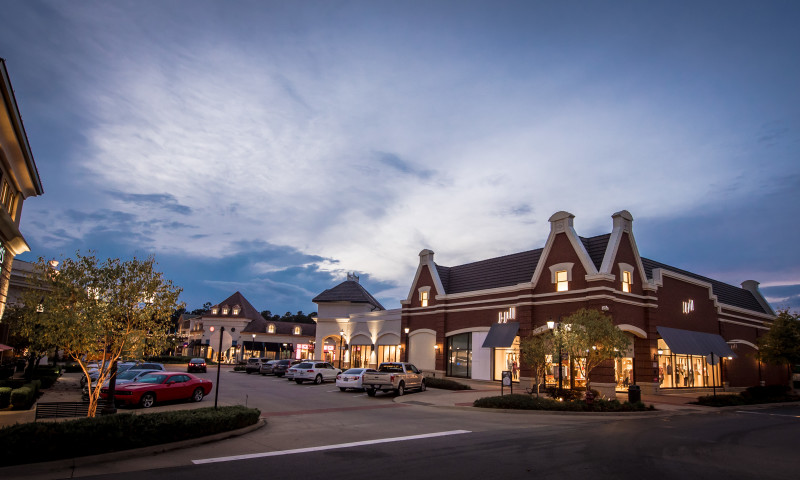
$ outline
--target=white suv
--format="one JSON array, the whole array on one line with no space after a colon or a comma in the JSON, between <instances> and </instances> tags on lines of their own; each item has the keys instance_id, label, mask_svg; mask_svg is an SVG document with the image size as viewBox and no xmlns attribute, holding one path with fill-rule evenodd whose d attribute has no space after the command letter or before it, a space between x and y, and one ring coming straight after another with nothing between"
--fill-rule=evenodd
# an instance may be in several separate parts
<instances>
[{"instance_id":1,"label":"white suv","mask_svg":"<svg viewBox=\"0 0 800 480\"><path fill-rule=\"evenodd\" d=\"M307 380L312 381L316 384L320 384L324 381L335 381L336 377L342 371L334 367L329 363L323 362L303 362L292 367L294 375L293 377L296 383L300 384Z\"/></svg>"}]
</instances>

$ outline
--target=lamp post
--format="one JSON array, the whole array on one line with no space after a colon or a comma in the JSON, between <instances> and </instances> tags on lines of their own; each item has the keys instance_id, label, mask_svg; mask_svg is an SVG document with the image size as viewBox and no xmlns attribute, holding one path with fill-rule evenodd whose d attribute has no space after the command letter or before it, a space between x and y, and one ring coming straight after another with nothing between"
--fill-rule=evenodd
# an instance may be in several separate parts
<instances>
[{"instance_id":1,"label":"lamp post","mask_svg":"<svg viewBox=\"0 0 800 480\"><path fill-rule=\"evenodd\" d=\"M252 334L252 346L254 352L255 350L255 343L256 333ZM244 358L242 358L242 361L244 361Z\"/></svg>"},{"instance_id":2,"label":"lamp post","mask_svg":"<svg viewBox=\"0 0 800 480\"><path fill-rule=\"evenodd\" d=\"M405 361L407 362L411 361L409 359L409 334L410 330L409 326L404 328L405 338Z\"/></svg>"},{"instance_id":3,"label":"lamp post","mask_svg":"<svg viewBox=\"0 0 800 480\"><path fill-rule=\"evenodd\" d=\"M562 350L561 327L561 322L554 322L551 318L547 323L548 328L555 334L555 329L559 330L558 331L557 339L558 341L558 392L559 397L562 397L563 374L562 357Z\"/></svg>"},{"instance_id":4,"label":"lamp post","mask_svg":"<svg viewBox=\"0 0 800 480\"><path fill-rule=\"evenodd\" d=\"M344 330L340 330L340 346L339 351L340 349L339 364L339 369L343 368L342 367L343 346L343 340Z\"/></svg>"},{"instance_id":5,"label":"lamp post","mask_svg":"<svg viewBox=\"0 0 800 480\"><path fill-rule=\"evenodd\" d=\"M224 334L225 328L224 326L220 326L220 337L218 349L217 354L217 380L215 392L215 409L219 408L218 407L218 398L219 388L220 374L221 354L222 342ZM213 333L214 329L214 325L209 329Z\"/></svg>"}]
</instances>

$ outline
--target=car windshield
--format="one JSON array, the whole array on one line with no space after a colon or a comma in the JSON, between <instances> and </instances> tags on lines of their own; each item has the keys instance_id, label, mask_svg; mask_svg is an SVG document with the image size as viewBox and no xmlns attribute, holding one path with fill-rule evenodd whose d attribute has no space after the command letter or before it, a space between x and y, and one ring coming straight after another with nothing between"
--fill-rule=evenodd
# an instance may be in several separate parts
<instances>
[{"instance_id":1,"label":"car windshield","mask_svg":"<svg viewBox=\"0 0 800 480\"><path fill-rule=\"evenodd\" d=\"M365 369L359 368L351 368L353 369L348 369L348 370L343 373L345 374L359 374L363 373Z\"/></svg>"},{"instance_id":2,"label":"car windshield","mask_svg":"<svg viewBox=\"0 0 800 480\"><path fill-rule=\"evenodd\" d=\"M127 380L134 379L136 376L141 374L141 371L137 371L133 370L135 371L126 371L119 373L118 372L117 379L120 380Z\"/></svg>"},{"instance_id":3,"label":"car windshield","mask_svg":"<svg viewBox=\"0 0 800 480\"><path fill-rule=\"evenodd\" d=\"M146 374L139 378L137 382L142 383L159 384L164 382L167 377L166 375L158 374Z\"/></svg>"}]
</instances>

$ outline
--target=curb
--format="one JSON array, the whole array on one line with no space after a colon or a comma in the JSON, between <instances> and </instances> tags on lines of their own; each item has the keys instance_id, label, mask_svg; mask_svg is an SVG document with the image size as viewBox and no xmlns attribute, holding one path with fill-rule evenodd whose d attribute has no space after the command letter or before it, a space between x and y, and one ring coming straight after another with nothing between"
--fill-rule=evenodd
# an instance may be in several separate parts
<instances>
[{"instance_id":1,"label":"curb","mask_svg":"<svg viewBox=\"0 0 800 480\"><path fill-rule=\"evenodd\" d=\"M0 473L2 477L13 476L16 469L24 470L26 475L30 475L34 468L39 473L46 471L54 471L66 469L73 469L77 467L112 462L162 453L226 439L243 435L259 429L267 425L267 418L261 417L257 423L240 429L181 441L107 453L46 462L22 464L5 467L0 467Z\"/></svg>"}]
</instances>

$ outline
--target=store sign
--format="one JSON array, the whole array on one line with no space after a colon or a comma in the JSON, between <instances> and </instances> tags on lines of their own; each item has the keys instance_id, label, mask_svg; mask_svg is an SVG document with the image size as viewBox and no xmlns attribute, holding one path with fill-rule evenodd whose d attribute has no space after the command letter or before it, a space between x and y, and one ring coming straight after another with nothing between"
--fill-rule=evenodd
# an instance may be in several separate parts
<instances>
[{"instance_id":1,"label":"store sign","mask_svg":"<svg viewBox=\"0 0 800 480\"><path fill-rule=\"evenodd\" d=\"M498 323L506 323L510 320L514 320L516 319L515 315L516 311L515 307L510 307L509 309L504 311L498 312Z\"/></svg>"}]
</instances>

